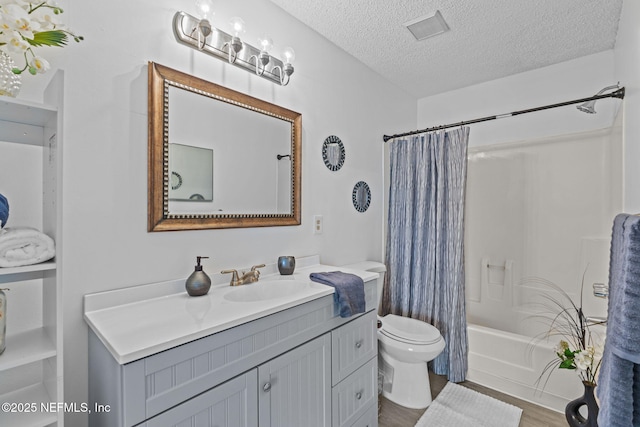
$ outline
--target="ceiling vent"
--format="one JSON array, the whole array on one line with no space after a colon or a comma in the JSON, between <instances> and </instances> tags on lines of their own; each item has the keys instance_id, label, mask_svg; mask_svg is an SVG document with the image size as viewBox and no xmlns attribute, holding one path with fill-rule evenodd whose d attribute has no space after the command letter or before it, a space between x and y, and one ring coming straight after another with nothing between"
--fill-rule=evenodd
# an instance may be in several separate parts
<instances>
[{"instance_id":1,"label":"ceiling vent","mask_svg":"<svg viewBox=\"0 0 640 427\"><path fill-rule=\"evenodd\" d=\"M404 24L417 40L422 40L444 33L450 29L439 11L436 11L434 15L425 16L415 19Z\"/></svg>"}]
</instances>

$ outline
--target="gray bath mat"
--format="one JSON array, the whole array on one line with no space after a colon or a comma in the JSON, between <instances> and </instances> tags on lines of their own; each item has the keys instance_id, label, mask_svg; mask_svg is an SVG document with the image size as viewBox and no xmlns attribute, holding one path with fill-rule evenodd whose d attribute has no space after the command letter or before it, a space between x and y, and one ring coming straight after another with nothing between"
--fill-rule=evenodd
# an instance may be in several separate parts
<instances>
[{"instance_id":1,"label":"gray bath mat","mask_svg":"<svg viewBox=\"0 0 640 427\"><path fill-rule=\"evenodd\" d=\"M518 427L522 413L522 409L453 383L448 383L432 403L417 423L415 427Z\"/></svg>"}]
</instances>

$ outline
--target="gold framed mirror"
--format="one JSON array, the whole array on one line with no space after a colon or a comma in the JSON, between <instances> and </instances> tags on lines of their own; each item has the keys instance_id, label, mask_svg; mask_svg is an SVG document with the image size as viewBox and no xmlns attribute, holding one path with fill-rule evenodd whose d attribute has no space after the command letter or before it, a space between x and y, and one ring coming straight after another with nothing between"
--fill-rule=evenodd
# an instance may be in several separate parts
<instances>
[{"instance_id":1,"label":"gold framed mirror","mask_svg":"<svg viewBox=\"0 0 640 427\"><path fill-rule=\"evenodd\" d=\"M301 221L301 114L149 61L148 69L148 231L157 231L299 225ZM204 198L198 191L178 197L171 196L178 185L182 191L189 186L192 175L205 183L207 194ZM175 156L176 146L195 154ZM203 173L196 165L209 164ZM195 161L198 156L206 156L205 161Z\"/></svg>"}]
</instances>

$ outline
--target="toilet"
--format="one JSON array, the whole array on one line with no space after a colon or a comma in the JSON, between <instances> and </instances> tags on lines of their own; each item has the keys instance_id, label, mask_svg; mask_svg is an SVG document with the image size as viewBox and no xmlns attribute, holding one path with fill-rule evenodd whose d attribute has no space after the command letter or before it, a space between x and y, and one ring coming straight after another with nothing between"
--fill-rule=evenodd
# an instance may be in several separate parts
<instances>
[{"instance_id":1,"label":"toilet","mask_svg":"<svg viewBox=\"0 0 640 427\"><path fill-rule=\"evenodd\" d=\"M377 332L379 353L378 360L378 366L382 379L382 392L384 397L404 407L416 409L423 409L429 406L432 400L427 364L441 353L445 346L445 340L434 326L419 320L390 314L377 319L382 323ZM385 265L377 262L366 261L343 266L352 269L378 273L377 285L378 295L378 308L382 297L383 282L386 269Z\"/></svg>"}]
</instances>

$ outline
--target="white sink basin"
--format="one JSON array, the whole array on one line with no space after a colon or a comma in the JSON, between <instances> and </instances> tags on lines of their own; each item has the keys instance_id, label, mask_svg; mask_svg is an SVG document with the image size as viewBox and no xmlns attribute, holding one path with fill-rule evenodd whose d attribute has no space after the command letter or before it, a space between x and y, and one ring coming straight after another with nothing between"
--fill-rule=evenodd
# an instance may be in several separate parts
<instances>
[{"instance_id":1,"label":"white sink basin","mask_svg":"<svg viewBox=\"0 0 640 427\"><path fill-rule=\"evenodd\" d=\"M231 290L224 295L224 299L234 302L253 302L293 297L306 291L313 285L310 281L296 280L268 280L246 285L242 285Z\"/></svg>"}]
</instances>

